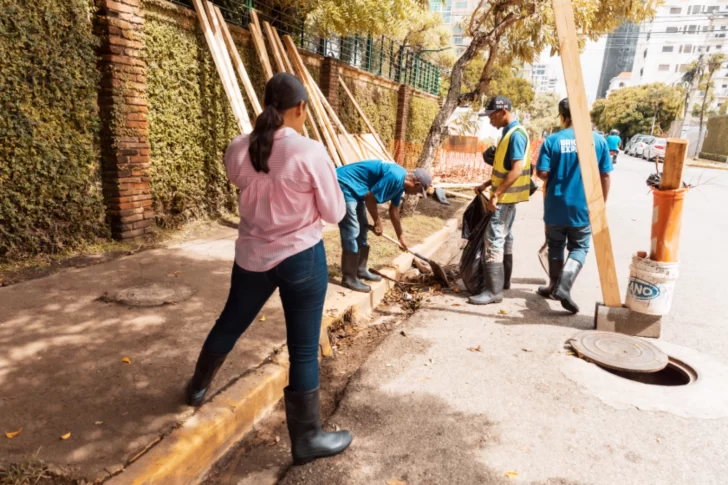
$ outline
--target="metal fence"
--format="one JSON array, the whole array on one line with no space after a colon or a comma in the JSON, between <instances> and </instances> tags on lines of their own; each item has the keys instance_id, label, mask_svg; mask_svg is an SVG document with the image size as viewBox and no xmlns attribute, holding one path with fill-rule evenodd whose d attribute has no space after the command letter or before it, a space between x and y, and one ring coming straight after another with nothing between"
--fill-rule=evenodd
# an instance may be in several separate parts
<instances>
[{"instance_id":1,"label":"metal fence","mask_svg":"<svg viewBox=\"0 0 728 485\"><path fill-rule=\"evenodd\" d=\"M284 11L253 0L212 0L219 7L228 22L246 28L250 21L250 10L255 8L261 21L267 21L282 34L290 35L302 49L327 57L333 57L346 64L399 83L408 85L434 95L439 95L441 70L435 65L422 59L418 53L396 41L384 36L362 36L358 35L341 37L323 38L315 34L308 29L304 20L294 8ZM171 0L172 2L188 8L193 8L191 0Z\"/></svg>"}]
</instances>

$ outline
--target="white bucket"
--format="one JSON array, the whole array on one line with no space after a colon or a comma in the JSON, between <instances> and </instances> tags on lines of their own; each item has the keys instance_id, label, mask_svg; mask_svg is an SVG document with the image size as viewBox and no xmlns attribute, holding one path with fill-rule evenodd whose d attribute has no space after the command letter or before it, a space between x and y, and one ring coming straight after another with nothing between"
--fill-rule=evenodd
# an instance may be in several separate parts
<instances>
[{"instance_id":1,"label":"white bucket","mask_svg":"<svg viewBox=\"0 0 728 485\"><path fill-rule=\"evenodd\" d=\"M639 313L651 315L665 315L669 313L673 299L675 283L679 275L679 262L670 263L655 261L634 254L630 271L630 278L626 297L625 306L631 310Z\"/></svg>"}]
</instances>

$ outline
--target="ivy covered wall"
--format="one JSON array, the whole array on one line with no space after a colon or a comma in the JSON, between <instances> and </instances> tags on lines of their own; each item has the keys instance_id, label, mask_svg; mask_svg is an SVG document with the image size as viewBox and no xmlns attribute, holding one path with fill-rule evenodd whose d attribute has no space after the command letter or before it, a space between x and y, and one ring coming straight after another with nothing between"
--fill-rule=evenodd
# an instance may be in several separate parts
<instances>
[{"instance_id":1,"label":"ivy covered wall","mask_svg":"<svg viewBox=\"0 0 728 485\"><path fill-rule=\"evenodd\" d=\"M389 145L394 140L397 112L397 104L398 90L370 82L357 75L349 77L344 71L342 78L371 123L377 131L385 144ZM360 117L343 88L339 85L338 92L339 108L338 115L350 133L364 133L369 131Z\"/></svg>"},{"instance_id":2,"label":"ivy covered wall","mask_svg":"<svg viewBox=\"0 0 728 485\"><path fill-rule=\"evenodd\" d=\"M0 0L0 57L2 63L0 77L0 262L36 253L52 254L64 248L74 248L107 234L99 173L97 87L99 76L97 71L95 50L97 43L91 20L93 16L88 0L38 0L31 2L16 0Z\"/></svg>"},{"instance_id":3,"label":"ivy covered wall","mask_svg":"<svg viewBox=\"0 0 728 485\"><path fill-rule=\"evenodd\" d=\"M440 109L439 100L433 97L420 95L415 92L410 99L409 111L407 123L406 141L409 143L420 144L424 143L432 122Z\"/></svg>"}]
</instances>

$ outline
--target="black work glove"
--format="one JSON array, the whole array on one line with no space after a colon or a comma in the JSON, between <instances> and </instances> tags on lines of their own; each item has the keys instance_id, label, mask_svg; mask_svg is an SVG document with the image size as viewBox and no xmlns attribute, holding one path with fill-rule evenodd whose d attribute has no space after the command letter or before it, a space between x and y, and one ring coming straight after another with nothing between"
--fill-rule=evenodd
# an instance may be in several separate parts
<instances>
[{"instance_id":1,"label":"black work glove","mask_svg":"<svg viewBox=\"0 0 728 485\"><path fill-rule=\"evenodd\" d=\"M486 164L492 166L493 166L495 157L496 150L495 146L492 146L483 152L483 158Z\"/></svg>"}]
</instances>

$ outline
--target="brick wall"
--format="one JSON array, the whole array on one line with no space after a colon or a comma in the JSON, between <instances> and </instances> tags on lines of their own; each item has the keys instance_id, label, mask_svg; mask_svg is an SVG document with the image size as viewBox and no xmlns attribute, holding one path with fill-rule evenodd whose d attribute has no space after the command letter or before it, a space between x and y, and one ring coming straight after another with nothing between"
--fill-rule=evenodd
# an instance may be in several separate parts
<instances>
[{"instance_id":1,"label":"brick wall","mask_svg":"<svg viewBox=\"0 0 728 485\"><path fill-rule=\"evenodd\" d=\"M115 239L125 239L138 237L151 231L154 219L149 180L150 154L148 140L149 124L147 119L146 82L146 66L141 56L144 15L140 0L97 0L96 32L100 39L98 66L101 73L99 104L101 126L100 137L103 189L108 221Z\"/></svg>"}]
</instances>

